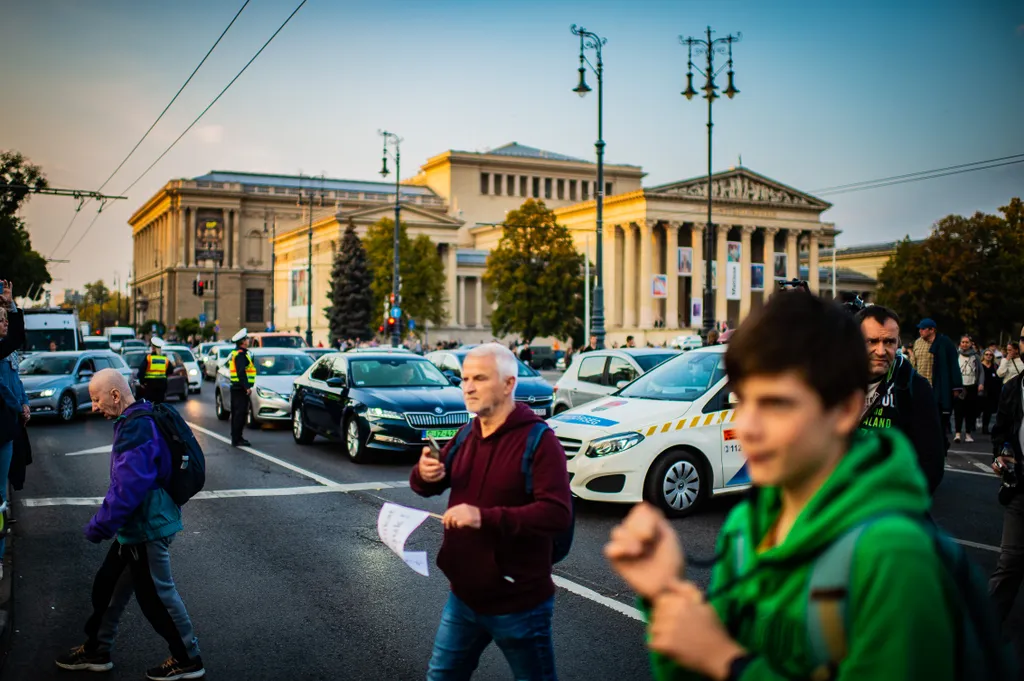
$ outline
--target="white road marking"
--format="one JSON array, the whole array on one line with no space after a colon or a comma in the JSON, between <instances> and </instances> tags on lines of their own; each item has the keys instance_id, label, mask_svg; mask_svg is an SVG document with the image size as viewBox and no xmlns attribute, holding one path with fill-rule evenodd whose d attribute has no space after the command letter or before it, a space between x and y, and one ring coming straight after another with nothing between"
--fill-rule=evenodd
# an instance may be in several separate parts
<instances>
[{"instance_id":1,"label":"white road marking","mask_svg":"<svg viewBox=\"0 0 1024 681\"><path fill-rule=\"evenodd\" d=\"M1000 547L954 538L955 542L965 546L997 553L1001 552Z\"/></svg>"},{"instance_id":2,"label":"white road marking","mask_svg":"<svg viewBox=\"0 0 1024 681\"><path fill-rule=\"evenodd\" d=\"M17 500L18 504L28 507L61 506L98 506L103 502L104 497L63 497L61 498L26 498Z\"/></svg>"},{"instance_id":3,"label":"white road marking","mask_svg":"<svg viewBox=\"0 0 1024 681\"><path fill-rule=\"evenodd\" d=\"M112 444L95 447L90 449L67 453L64 456L77 456L102 453L110 453L112 448Z\"/></svg>"},{"instance_id":4,"label":"white road marking","mask_svg":"<svg viewBox=\"0 0 1024 681\"><path fill-rule=\"evenodd\" d=\"M945 469L947 471L956 473L980 476L990 477L994 478L997 477L993 473L989 472L982 472L966 470L946 466ZM986 468L985 470L991 470Z\"/></svg>"},{"instance_id":5,"label":"white road marking","mask_svg":"<svg viewBox=\"0 0 1024 681\"><path fill-rule=\"evenodd\" d=\"M643 615L640 610L616 600L602 595L591 589L557 575L552 575L553 580L556 585L580 596L593 601L631 618L641 622L645 621Z\"/></svg>"},{"instance_id":6,"label":"white road marking","mask_svg":"<svg viewBox=\"0 0 1024 681\"><path fill-rule=\"evenodd\" d=\"M986 465L979 462L974 462L975 467L976 467L983 471L988 475L995 476L991 471L991 467Z\"/></svg>"}]
</instances>

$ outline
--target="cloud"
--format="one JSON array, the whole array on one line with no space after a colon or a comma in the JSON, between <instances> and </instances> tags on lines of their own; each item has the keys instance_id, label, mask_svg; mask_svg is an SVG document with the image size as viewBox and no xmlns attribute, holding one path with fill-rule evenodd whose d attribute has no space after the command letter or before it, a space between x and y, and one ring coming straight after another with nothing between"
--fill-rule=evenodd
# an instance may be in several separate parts
<instances>
[{"instance_id":1,"label":"cloud","mask_svg":"<svg viewBox=\"0 0 1024 681\"><path fill-rule=\"evenodd\" d=\"M206 144L219 144L222 140L223 137L224 127L220 125L207 125L196 129L196 135L200 141Z\"/></svg>"}]
</instances>

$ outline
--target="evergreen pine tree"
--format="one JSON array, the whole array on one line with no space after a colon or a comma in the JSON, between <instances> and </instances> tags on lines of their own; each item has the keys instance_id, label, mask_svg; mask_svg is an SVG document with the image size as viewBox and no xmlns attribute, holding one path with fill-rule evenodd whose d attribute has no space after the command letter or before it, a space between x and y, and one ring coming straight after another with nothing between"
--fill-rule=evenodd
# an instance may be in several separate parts
<instances>
[{"instance_id":1,"label":"evergreen pine tree","mask_svg":"<svg viewBox=\"0 0 1024 681\"><path fill-rule=\"evenodd\" d=\"M331 339L346 339L369 340L374 336L371 327L372 306L371 293L372 277L368 267L366 251L355 230L354 224L350 219L333 264L328 297L332 304L324 310L329 322Z\"/></svg>"}]
</instances>

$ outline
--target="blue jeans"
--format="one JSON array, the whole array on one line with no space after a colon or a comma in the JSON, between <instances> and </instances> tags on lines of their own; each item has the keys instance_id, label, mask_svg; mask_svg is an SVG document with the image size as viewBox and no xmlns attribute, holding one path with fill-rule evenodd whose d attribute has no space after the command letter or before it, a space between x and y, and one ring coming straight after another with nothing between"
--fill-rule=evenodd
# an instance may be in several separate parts
<instances>
[{"instance_id":1,"label":"blue jeans","mask_svg":"<svg viewBox=\"0 0 1024 681\"><path fill-rule=\"evenodd\" d=\"M427 674L427 681L467 681L478 665L480 655L492 640L497 644L511 667L515 681L556 681L552 636L553 597L528 611L504 615L480 615L451 593L442 614Z\"/></svg>"},{"instance_id":2,"label":"blue jeans","mask_svg":"<svg viewBox=\"0 0 1024 681\"><path fill-rule=\"evenodd\" d=\"M6 491L8 484L8 479L9 471L12 459L14 440L0 445L0 503L7 501ZM4 538L0 537L0 561L2 561L5 554L5 547L6 543Z\"/></svg>"}]
</instances>

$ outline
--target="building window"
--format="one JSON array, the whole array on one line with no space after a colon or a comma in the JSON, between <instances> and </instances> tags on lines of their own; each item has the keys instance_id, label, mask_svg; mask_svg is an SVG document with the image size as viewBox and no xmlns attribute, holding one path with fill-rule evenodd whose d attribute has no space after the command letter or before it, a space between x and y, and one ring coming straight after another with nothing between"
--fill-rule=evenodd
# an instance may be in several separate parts
<instances>
[{"instance_id":1,"label":"building window","mask_svg":"<svg viewBox=\"0 0 1024 681\"><path fill-rule=\"evenodd\" d=\"M503 175L499 174L494 174L494 179L493 183L492 190L493 195L498 196L502 195Z\"/></svg>"},{"instance_id":2,"label":"building window","mask_svg":"<svg viewBox=\"0 0 1024 681\"><path fill-rule=\"evenodd\" d=\"M307 271L304 269L293 269L290 273L290 293L289 297L291 306L295 307L307 305Z\"/></svg>"},{"instance_id":3,"label":"building window","mask_svg":"<svg viewBox=\"0 0 1024 681\"><path fill-rule=\"evenodd\" d=\"M557 179L557 198L562 201L565 197L565 180L561 179Z\"/></svg>"},{"instance_id":4,"label":"building window","mask_svg":"<svg viewBox=\"0 0 1024 681\"><path fill-rule=\"evenodd\" d=\"M527 176L519 176L519 195L523 197L528 197L527 184Z\"/></svg>"},{"instance_id":5,"label":"building window","mask_svg":"<svg viewBox=\"0 0 1024 681\"><path fill-rule=\"evenodd\" d=\"M552 178L544 178L545 194L545 199L552 199Z\"/></svg>"},{"instance_id":6,"label":"building window","mask_svg":"<svg viewBox=\"0 0 1024 681\"><path fill-rule=\"evenodd\" d=\"M610 182L606 183L605 184L605 196L610 196L613 192L612 193L613 184Z\"/></svg>"},{"instance_id":7,"label":"building window","mask_svg":"<svg viewBox=\"0 0 1024 681\"><path fill-rule=\"evenodd\" d=\"M515 175L507 175L506 180L506 194L509 196L515 196Z\"/></svg>"},{"instance_id":8,"label":"building window","mask_svg":"<svg viewBox=\"0 0 1024 681\"><path fill-rule=\"evenodd\" d=\"M264 289L249 289L247 288L245 292L245 323L262 323L264 320Z\"/></svg>"},{"instance_id":9,"label":"building window","mask_svg":"<svg viewBox=\"0 0 1024 681\"><path fill-rule=\"evenodd\" d=\"M540 177L532 177L532 198L540 198Z\"/></svg>"},{"instance_id":10,"label":"building window","mask_svg":"<svg viewBox=\"0 0 1024 681\"><path fill-rule=\"evenodd\" d=\"M485 195L490 193L490 173L480 173L480 188L481 194Z\"/></svg>"},{"instance_id":11,"label":"building window","mask_svg":"<svg viewBox=\"0 0 1024 681\"><path fill-rule=\"evenodd\" d=\"M590 190L590 181L580 181L581 189L581 197L583 201L589 200Z\"/></svg>"},{"instance_id":12,"label":"building window","mask_svg":"<svg viewBox=\"0 0 1024 681\"><path fill-rule=\"evenodd\" d=\"M577 180L569 180L569 200L575 201L577 197Z\"/></svg>"}]
</instances>

